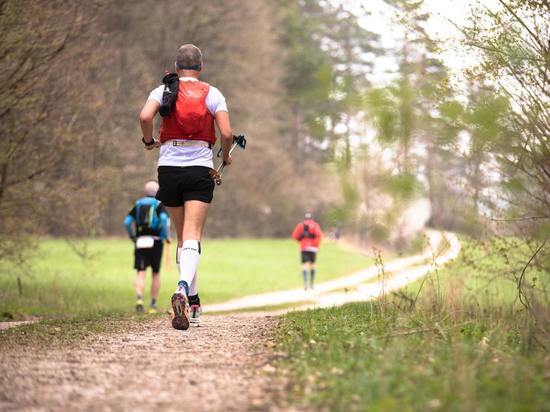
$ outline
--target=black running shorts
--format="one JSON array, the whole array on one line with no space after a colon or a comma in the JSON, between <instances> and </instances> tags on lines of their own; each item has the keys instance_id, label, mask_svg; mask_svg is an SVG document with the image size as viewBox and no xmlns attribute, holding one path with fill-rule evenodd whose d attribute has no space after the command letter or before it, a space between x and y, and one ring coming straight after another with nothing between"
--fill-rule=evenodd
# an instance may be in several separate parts
<instances>
[{"instance_id":1,"label":"black running shorts","mask_svg":"<svg viewBox=\"0 0 550 412\"><path fill-rule=\"evenodd\" d=\"M301 259L302 263L306 263L308 262L315 263L316 259L316 252L310 251L301 251Z\"/></svg>"},{"instance_id":2,"label":"black running shorts","mask_svg":"<svg viewBox=\"0 0 550 412\"><path fill-rule=\"evenodd\" d=\"M161 262L163 249L163 242L160 240L155 240L154 244L152 248L135 249L134 269L141 271L146 270L150 266L154 274L160 271Z\"/></svg>"},{"instance_id":3,"label":"black running shorts","mask_svg":"<svg viewBox=\"0 0 550 412\"><path fill-rule=\"evenodd\" d=\"M208 203L212 201L215 184L209 173L211 169L203 166L190 166L186 167L168 166L158 166L158 172L159 190L156 196L165 206L172 207L182 206L187 200L196 200Z\"/></svg>"}]
</instances>

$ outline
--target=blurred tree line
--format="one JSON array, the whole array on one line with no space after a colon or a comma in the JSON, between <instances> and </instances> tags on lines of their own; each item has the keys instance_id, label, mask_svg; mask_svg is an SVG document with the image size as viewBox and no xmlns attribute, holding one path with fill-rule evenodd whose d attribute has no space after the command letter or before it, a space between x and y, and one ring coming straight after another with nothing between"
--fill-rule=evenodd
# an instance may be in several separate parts
<instances>
[{"instance_id":1,"label":"blurred tree line","mask_svg":"<svg viewBox=\"0 0 550 412\"><path fill-rule=\"evenodd\" d=\"M285 236L307 207L334 200L338 196L319 187L318 180L330 181L314 158L302 158L299 174L293 168L296 143L287 138L291 110L283 84L287 56L281 40L280 17L276 6L251 0L177 1L120 1L115 4L98 0L82 3L15 1L0 1L0 26L2 41L0 48L1 80L0 116L7 143L0 156L0 223L1 245L0 258L21 249L23 238L38 234L82 236L122 234L121 222L137 197L141 196L144 180L156 177L156 153L145 152L140 141L138 114L150 91L161 83L165 70L172 70L177 47L190 41L203 49L205 64L203 79L219 87L227 99L235 133L245 133L250 141L246 152L237 154L234 167L225 176L224 185L217 190L208 228L210 236L256 235L261 236Z\"/></svg>"},{"instance_id":2,"label":"blurred tree line","mask_svg":"<svg viewBox=\"0 0 550 412\"><path fill-rule=\"evenodd\" d=\"M474 10L471 27L463 28L465 45L481 55L481 66L468 72L468 90L458 90L450 83L449 70L439 56L444 45L431 38L427 29L430 17L423 0L379 0L397 15L390 28L403 30L401 38L392 47L382 45L379 35L360 24L361 13L368 13L367 4L349 9L350 2L311 0L254 1L250 0L130 1L46 2L0 0L0 120L6 136L0 158L0 259L21 250L22 240L36 234L81 236L122 234L121 220L139 195L145 180L156 176L156 154L143 151L137 116L150 91L159 84L165 70L172 70L175 51L180 44L191 42L203 49L205 64L203 79L217 86L227 98L234 130L250 138L247 151L235 155L235 162L216 191L208 226L209 236L285 236L305 209L313 209L326 225L341 227L366 239L389 241L401 213L415 198L426 197L431 203L431 225L474 234L494 225L487 215L517 222L523 231L548 236L550 164L548 141L549 6L547 2L501 0L499 10ZM373 68L379 56L393 59L396 68L386 83L373 82Z\"/></svg>"}]
</instances>

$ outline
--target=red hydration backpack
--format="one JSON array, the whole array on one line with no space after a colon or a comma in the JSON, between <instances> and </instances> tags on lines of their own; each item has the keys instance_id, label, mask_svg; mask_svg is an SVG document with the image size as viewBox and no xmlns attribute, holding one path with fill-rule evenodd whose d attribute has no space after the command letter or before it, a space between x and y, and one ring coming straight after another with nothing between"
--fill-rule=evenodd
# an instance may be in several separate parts
<instances>
[{"instance_id":1,"label":"red hydration backpack","mask_svg":"<svg viewBox=\"0 0 550 412\"><path fill-rule=\"evenodd\" d=\"M214 122L214 118L206 106L206 100L210 87L208 83L197 81L185 81L179 80L178 95L170 115L163 118L162 124L160 130L160 141L163 143L169 140L177 139L194 140L200 140L205 141L213 145L216 141Z\"/></svg>"}]
</instances>

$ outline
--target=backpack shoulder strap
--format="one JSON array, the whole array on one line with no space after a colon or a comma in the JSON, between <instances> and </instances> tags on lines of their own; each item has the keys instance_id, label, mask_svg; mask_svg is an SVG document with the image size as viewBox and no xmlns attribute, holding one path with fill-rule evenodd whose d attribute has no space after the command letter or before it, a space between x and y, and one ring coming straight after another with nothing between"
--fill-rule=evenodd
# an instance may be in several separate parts
<instances>
[{"instance_id":1,"label":"backpack shoulder strap","mask_svg":"<svg viewBox=\"0 0 550 412\"><path fill-rule=\"evenodd\" d=\"M140 221L141 217L141 208L142 204L141 202L141 198L135 202L135 215L136 227L140 227L141 223Z\"/></svg>"},{"instance_id":2,"label":"backpack shoulder strap","mask_svg":"<svg viewBox=\"0 0 550 412\"><path fill-rule=\"evenodd\" d=\"M207 97L210 90L210 84L199 80L198 82L200 86L200 88L205 100L206 100Z\"/></svg>"}]
</instances>

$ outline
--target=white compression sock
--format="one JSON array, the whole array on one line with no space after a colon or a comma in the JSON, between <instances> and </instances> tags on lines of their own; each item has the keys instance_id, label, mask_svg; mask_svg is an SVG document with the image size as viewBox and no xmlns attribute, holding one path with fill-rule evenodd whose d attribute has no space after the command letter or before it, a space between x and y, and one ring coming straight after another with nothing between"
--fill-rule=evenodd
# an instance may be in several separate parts
<instances>
[{"instance_id":1,"label":"white compression sock","mask_svg":"<svg viewBox=\"0 0 550 412\"><path fill-rule=\"evenodd\" d=\"M185 240L179 252L179 263L180 281L185 281L190 288L193 283L194 279L197 268L200 258L200 242L196 240Z\"/></svg>"},{"instance_id":2,"label":"white compression sock","mask_svg":"<svg viewBox=\"0 0 550 412\"><path fill-rule=\"evenodd\" d=\"M189 296L193 296L198 294L197 281L197 273L195 273L192 281L190 285L189 286Z\"/></svg>"},{"instance_id":3,"label":"white compression sock","mask_svg":"<svg viewBox=\"0 0 550 412\"><path fill-rule=\"evenodd\" d=\"M190 285L189 286L189 296L193 296L198 294L197 281L197 273L195 272L193 279ZM179 266L180 258L179 254L181 249L181 248L178 247L176 253L176 262L178 270L178 273L180 273L180 264Z\"/></svg>"}]
</instances>

